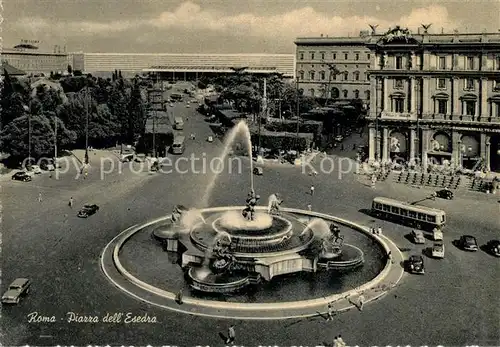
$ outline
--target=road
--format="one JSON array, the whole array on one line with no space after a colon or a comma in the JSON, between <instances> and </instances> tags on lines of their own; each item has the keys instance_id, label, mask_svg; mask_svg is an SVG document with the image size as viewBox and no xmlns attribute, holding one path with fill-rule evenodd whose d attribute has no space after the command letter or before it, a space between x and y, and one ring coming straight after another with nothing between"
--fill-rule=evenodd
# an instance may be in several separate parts
<instances>
[{"instance_id":1,"label":"road","mask_svg":"<svg viewBox=\"0 0 500 347\"><path fill-rule=\"evenodd\" d=\"M25 276L33 280L33 290L19 306L3 308L4 345L105 345L223 345L218 333L226 333L229 324L236 323L237 345L315 345L331 341L339 332L349 345L499 345L498 279L500 275L499 260L482 252L466 253L453 247L451 241L462 234L471 233L477 236L480 243L499 237L498 206L496 199L477 193L459 194L455 201L428 201L423 204L447 210L449 223L445 236L446 258L441 261L426 259L426 276L405 276L400 286L378 302L366 306L363 312L351 311L337 316L333 322L326 322L321 318L271 322L219 320L180 314L151 307L125 295L107 282L98 265L100 253L107 242L127 227L169 213L175 204L198 206L212 176L210 172L135 173L127 167L105 175L101 181L99 170L94 163L88 178L75 180L73 173L61 174L59 181L47 176L37 177L30 183L2 181L3 221L3 288L16 277ZM374 189L365 185L364 179L352 173L339 178L337 171L312 177L301 173L299 168L265 165L263 177L255 177L255 189L263 198L275 192L280 193L286 206L304 208L311 202L314 209L370 225L380 225L386 234L410 254L422 252L423 246L414 246L405 237L410 229L388 222L375 220L359 211L369 207L372 197L381 195L409 200L424 197L429 192L381 183ZM184 157L204 155L208 161L223 150L220 142L208 143L204 140L211 132L202 115L195 115L194 109L177 104L173 111L186 119L184 133L188 135ZM242 159L242 173L224 171L219 175L210 198L210 205L243 204L249 187L249 160ZM103 317L108 313L119 312L155 316L158 323L67 323L66 312ZM87 219L76 218L76 209L86 202L98 203L101 211ZM30 323L27 315L33 312L57 318L53 323ZM72 195L75 201L74 211L66 205ZM307 194L311 184L315 185L315 197ZM195 140L188 140L191 132L197 135ZM40 191L43 197L42 202L36 200ZM312 165L320 166L319 156ZM174 162L180 156L170 156Z\"/></svg>"}]
</instances>

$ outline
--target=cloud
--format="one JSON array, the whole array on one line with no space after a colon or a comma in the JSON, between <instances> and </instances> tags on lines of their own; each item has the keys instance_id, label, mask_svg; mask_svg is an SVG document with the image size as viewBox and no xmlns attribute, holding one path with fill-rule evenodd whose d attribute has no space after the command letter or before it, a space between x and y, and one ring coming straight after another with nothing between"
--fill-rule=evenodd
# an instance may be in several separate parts
<instances>
[{"instance_id":1,"label":"cloud","mask_svg":"<svg viewBox=\"0 0 500 347\"><path fill-rule=\"evenodd\" d=\"M322 34L331 36L354 35L358 34L359 30L368 30L368 24L379 24L379 30L383 31L396 24L415 30L423 23L434 23L437 28L444 27L448 32L461 25L449 18L448 10L444 6L432 5L417 9L393 22L369 16L355 16L343 17L339 15L330 16L311 7L305 7L274 15L265 15L250 13L243 13L236 15L229 15L206 8L189 1L185 1L172 11L166 11L153 18L141 19L129 21L117 21L101 22L87 21L51 23L43 18L22 18L13 24L15 28L35 34L43 33L44 36L63 37L99 36L104 37L123 34L127 31L133 30L137 36L146 35L149 30L170 32L169 30L185 30L191 32L199 31L201 35L207 31L224 35L257 37L272 40L288 40L292 42L295 37L302 36L318 36Z\"/></svg>"}]
</instances>

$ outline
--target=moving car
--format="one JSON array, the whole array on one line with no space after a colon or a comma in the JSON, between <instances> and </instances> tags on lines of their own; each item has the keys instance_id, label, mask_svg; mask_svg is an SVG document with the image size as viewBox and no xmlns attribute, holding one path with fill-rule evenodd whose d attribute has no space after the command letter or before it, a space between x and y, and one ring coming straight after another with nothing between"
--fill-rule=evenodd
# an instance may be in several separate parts
<instances>
[{"instance_id":1,"label":"moving car","mask_svg":"<svg viewBox=\"0 0 500 347\"><path fill-rule=\"evenodd\" d=\"M500 240L490 240L486 245L486 250L490 253L495 256L500 257Z\"/></svg>"},{"instance_id":2,"label":"moving car","mask_svg":"<svg viewBox=\"0 0 500 347\"><path fill-rule=\"evenodd\" d=\"M412 240L413 238L414 243L419 244L423 244L425 243L425 239L422 231L418 230L412 230L411 234Z\"/></svg>"},{"instance_id":3,"label":"moving car","mask_svg":"<svg viewBox=\"0 0 500 347\"><path fill-rule=\"evenodd\" d=\"M472 251L476 251L478 250L478 246L477 241L475 237L470 235L464 235L460 237L459 241L459 245L463 250Z\"/></svg>"},{"instance_id":4,"label":"moving car","mask_svg":"<svg viewBox=\"0 0 500 347\"><path fill-rule=\"evenodd\" d=\"M407 263L407 269L410 273L417 274L425 274L423 257L420 255L411 255L408 260Z\"/></svg>"},{"instance_id":5,"label":"moving car","mask_svg":"<svg viewBox=\"0 0 500 347\"><path fill-rule=\"evenodd\" d=\"M81 218L86 218L96 213L99 209L99 208L97 205L93 204L87 204L79 211L77 216Z\"/></svg>"},{"instance_id":6,"label":"moving car","mask_svg":"<svg viewBox=\"0 0 500 347\"><path fill-rule=\"evenodd\" d=\"M262 167L255 167L253 170L253 174L258 175L263 175L263 171Z\"/></svg>"},{"instance_id":7,"label":"moving car","mask_svg":"<svg viewBox=\"0 0 500 347\"><path fill-rule=\"evenodd\" d=\"M214 142L213 141L213 136L208 136L207 141L210 143Z\"/></svg>"},{"instance_id":8,"label":"moving car","mask_svg":"<svg viewBox=\"0 0 500 347\"><path fill-rule=\"evenodd\" d=\"M30 171L34 173L35 174L42 174L42 170L41 170L40 166L36 165L32 165Z\"/></svg>"},{"instance_id":9,"label":"moving car","mask_svg":"<svg viewBox=\"0 0 500 347\"><path fill-rule=\"evenodd\" d=\"M436 196L443 199L452 200L454 197L454 192L448 189L443 189L436 192Z\"/></svg>"},{"instance_id":10,"label":"moving car","mask_svg":"<svg viewBox=\"0 0 500 347\"><path fill-rule=\"evenodd\" d=\"M19 171L12 176L12 180L14 180L26 182L32 181L32 177L25 172L23 171Z\"/></svg>"},{"instance_id":11,"label":"moving car","mask_svg":"<svg viewBox=\"0 0 500 347\"><path fill-rule=\"evenodd\" d=\"M2 297L2 303L9 304L18 304L21 296L29 293L30 281L26 278L17 278L12 282L7 290Z\"/></svg>"},{"instance_id":12,"label":"moving car","mask_svg":"<svg viewBox=\"0 0 500 347\"><path fill-rule=\"evenodd\" d=\"M444 258L444 244L442 243L435 243L432 248L431 253L432 257L435 258L440 258L440 259Z\"/></svg>"},{"instance_id":13,"label":"moving car","mask_svg":"<svg viewBox=\"0 0 500 347\"><path fill-rule=\"evenodd\" d=\"M343 140L343 136L342 135L338 135L335 137L335 141L340 142Z\"/></svg>"}]
</instances>

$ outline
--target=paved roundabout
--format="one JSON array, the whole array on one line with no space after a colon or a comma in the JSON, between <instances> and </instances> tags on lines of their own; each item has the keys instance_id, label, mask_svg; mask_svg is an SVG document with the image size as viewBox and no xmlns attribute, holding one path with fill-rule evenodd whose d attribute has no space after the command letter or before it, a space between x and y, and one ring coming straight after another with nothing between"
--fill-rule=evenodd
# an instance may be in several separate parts
<instances>
[{"instance_id":1,"label":"paved roundabout","mask_svg":"<svg viewBox=\"0 0 500 347\"><path fill-rule=\"evenodd\" d=\"M283 208L282 212L295 214L305 221L315 218L319 218L330 222L335 222L367 237L382 250L384 264L375 276L368 281L349 288L343 292L327 293L315 298L289 301L285 300L278 300L271 302L229 302L185 295L180 306L176 300L176 290L144 279L125 265L123 258L123 249L132 237L142 234L147 233L150 239L146 246L141 247L155 246L150 234L156 225L164 225L171 216L165 216L143 224L132 226L115 237L103 250L100 264L105 276L118 288L132 297L155 306L179 312L195 315L222 318L262 320L268 319L283 319L315 316L325 311L328 304L333 305L333 309L338 312L354 308L358 302L358 297L362 295L366 304L381 297L397 285L404 273L402 265L404 258L397 246L387 237L370 233L368 228L352 222L322 213L291 208ZM225 211L229 209L236 210L244 207L216 207L199 210L203 214ZM267 207L257 207L256 210L263 210ZM140 245L145 245L144 238ZM178 265L169 264L172 268ZM158 264L151 264L152 268ZM181 275L180 280L184 281Z\"/></svg>"}]
</instances>

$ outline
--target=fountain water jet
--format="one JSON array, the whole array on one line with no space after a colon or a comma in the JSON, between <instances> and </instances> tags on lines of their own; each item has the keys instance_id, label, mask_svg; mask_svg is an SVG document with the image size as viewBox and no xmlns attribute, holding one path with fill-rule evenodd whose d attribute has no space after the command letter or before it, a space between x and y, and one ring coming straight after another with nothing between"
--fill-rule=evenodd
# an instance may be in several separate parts
<instances>
[{"instance_id":1,"label":"fountain water jet","mask_svg":"<svg viewBox=\"0 0 500 347\"><path fill-rule=\"evenodd\" d=\"M182 213L180 221L181 225L186 228L190 230L195 226L198 221L200 221L204 224L206 224L205 218L203 216L200 210L193 208Z\"/></svg>"},{"instance_id":2,"label":"fountain water jet","mask_svg":"<svg viewBox=\"0 0 500 347\"><path fill-rule=\"evenodd\" d=\"M307 225L303 231L302 231L301 235L305 234L308 230L310 230L321 239L323 239L329 236L330 232L330 227L328 223L324 220L320 218L313 218Z\"/></svg>"},{"instance_id":3,"label":"fountain water jet","mask_svg":"<svg viewBox=\"0 0 500 347\"><path fill-rule=\"evenodd\" d=\"M250 180L251 190L254 191L253 168L252 149L251 136L250 131L246 122L242 120L229 132L227 137L224 143L224 148L221 154L220 158L222 163L224 163L231 149L234 142L239 134L243 133L250 161ZM206 188L205 192L202 199L202 207L208 206L209 199L212 191L218 178L219 174L214 174Z\"/></svg>"}]
</instances>

